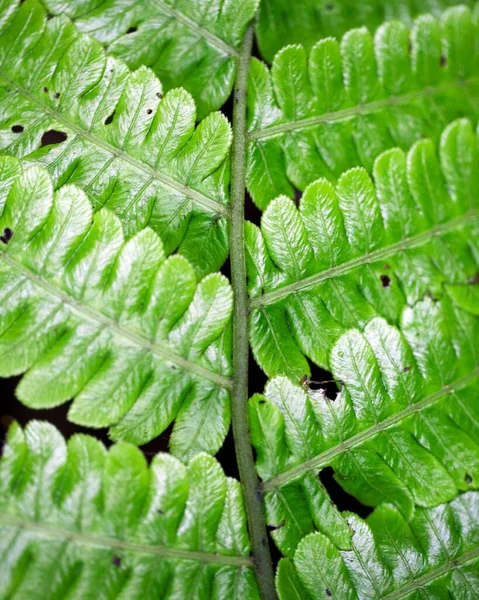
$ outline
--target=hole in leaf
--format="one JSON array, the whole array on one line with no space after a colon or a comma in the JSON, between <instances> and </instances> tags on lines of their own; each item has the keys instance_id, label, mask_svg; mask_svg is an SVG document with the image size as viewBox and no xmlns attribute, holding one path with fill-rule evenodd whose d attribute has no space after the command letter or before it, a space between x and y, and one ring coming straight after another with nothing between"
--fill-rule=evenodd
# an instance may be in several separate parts
<instances>
[{"instance_id":1,"label":"hole in leaf","mask_svg":"<svg viewBox=\"0 0 479 600\"><path fill-rule=\"evenodd\" d=\"M113 121L115 114L116 111L115 110L105 119L104 124L107 125L111 124Z\"/></svg>"},{"instance_id":2,"label":"hole in leaf","mask_svg":"<svg viewBox=\"0 0 479 600\"><path fill-rule=\"evenodd\" d=\"M137 31L138 29L138 27L137 26L133 26L129 28L126 32L126 34L131 34Z\"/></svg>"},{"instance_id":3,"label":"hole in leaf","mask_svg":"<svg viewBox=\"0 0 479 600\"><path fill-rule=\"evenodd\" d=\"M0 237L0 241L4 243L4 244L8 244L8 242L12 239L13 235L13 231L9 228L5 228L2 235Z\"/></svg>"},{"instance_id":4,"label":"hole in leaf","mask_svg":"<svg viewBox=\"0 0 479 600\"><path fill-rule=\"evenodd\" d=\"M366 518L373 510L373 508L366 506L361 503L353 496L344 490L334 478L335 472L332 467L325 467L319 474L319 478L321 482L327 490L332 502L336 505L337 509L342 512L347 511L354 512L362 518Z\"/></svg>"},{"instance_id":5,"label":"hole in leaf","mask_svg":"<svg viewBox=\"0 0 479 600\"><path fill-rule=\"evenodd\" d=\"M383 288L387 288L390 287L391 283L391 280L389 276L383 274L380 277Z\"/></svg>"},{"instance_id":6,"label":"hole in leaf","mask_svg":"<svg viewBox=\"0 0 479 600\"><path fill-rule=\"evenodd\" d=\"M54 145L62 143L67 140L67 134L63 132L55 130L49 130L44 133L41 139L41 147L49 146L50 145Z\"/></svg>"},{"instance_id":7,"label":"hole in leaf","mask_svg":"<svg viewBox=\"0 0 479 600\"><path fill-rule=\"evenodd\" d=\"M122 561L120 557L115 555L115 556L112 557L112 564L116 567L121 567Z\"/></svg>"},{"instance_id":8,"label":"hole in leaf","mask_svg":"<svg viewBox=\"0 0 479 600\"><path fill-rule=\"evenodd\" d=\"M14 125L11 127L11 131L15 133L21 133L24 131L24 127L21 125Z\"/></svg>"}]
</instances>

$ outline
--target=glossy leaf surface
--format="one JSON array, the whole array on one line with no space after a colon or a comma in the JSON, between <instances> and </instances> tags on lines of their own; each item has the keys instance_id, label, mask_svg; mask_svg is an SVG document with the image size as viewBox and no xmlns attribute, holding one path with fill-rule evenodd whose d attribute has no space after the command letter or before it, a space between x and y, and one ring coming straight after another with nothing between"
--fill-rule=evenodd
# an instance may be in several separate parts
<instances>
[{"instance_id":1,"label":"glossy leaf surface","mask_svg":"<svg viewBox=\"0 0 479 600\"><path fill-rule=\"evenodd\" d=\"M283 559L278 566L277 585L280 600L315 600L333 598L348 600L364 598L406 599L437 598L473 599L479 592L479 534L478 521L479 495L475 492L468 492L450 503L441 505L434 509L419 509L410 523L398 511L387 504L378 509L365 521L352 514L346 514L345 518L352 533L352 545L350 550L338 550L327 536L317 533L306 536L296 550L293 561Z\"/></svg>"},{"instance_id":2,"label":"glossy leaf surface","mask_svg":"<svg viewBox=\"0 0 479 600\"><path fill-rule=\"evenodd\" d=\"M265 484L267 517L274 539L284 555L291 556L302 537L316 529L330 536L339 548L350 548L350 533L342 515L335 508L318 474L327 467L332 467L337 482L364 505L377 506L383 503L395 504L408 520L412 517L416 506L433 507L453 499L459 492L479 488L479 431L478 427L479 359L474 343L479 333L479 324L470 315L455 311L449 306L443 312L428 301L409 310L405 319L415 327L405 327L402 333L381 319L373 319L362 333L353 329L342 336L332 351L333 375L343 388L333 401L321 390L309 390L279 376L267 385L264 395L256 395L250 401L252 440L256 450L258 472ZM467 337L450 336L445 326L447 317L451 328L470 329ZM424 339L417 339L416 331L428 332ZM462 356L455 355L454 348L462 348Z\"/></svg>"},{"instance_id":3,"label":"glossy leaf surface","mask_svg":"<svg viewBox=\"0 0 479 600\"><path fill-rule=\"evenodd\" d=\"M182 599L189 600L258 599L258 594L249 556L250 550L241 490L237 481L227 478L214 458L201 453L186 466L168 454L157 454L149 467L141 451L126 443L116 444L107 451L102 444L90 436L76 434L66 443L58 431L50 424L33 421L24 431L17 425L12 426L0 465L0 588L4 598L47 600L111 600L116 597L132 600Z\"/></svg>"},{"instance_id":4,"label":"glossy leaf surface","mask_svg":"<svg viewBox=\"0 0 479 600\"><path fill-rule=\"evenodd\" d=\"M252 301L250 341L257 361L269 376L286 375L297 381L310 375L308 360L328 370L332 365L329 353L340 337L351 328L364 328L376 315L404 328L409 312L419 305L430 306L424 313L435 311L450 298L453 306L465 308L470 315L477 314L476 276L479 262L479 178L479 156L477 136L470 121L459 120L446 127L438 148L429 140L418 141L406 155L399 149L390 150L378 157L373 168L374 183L364 169L356 168L344 174L335 187L322 178L308 186L297 207L289 198L282 196L273 201L263 215L260 229L248 222L247 230L249 288Z\"/></svg>"},{"instance_id":5,"label":"glossy leaf surface","mask_svg":"<svg viewBox=\"0 0 479 600\"><path fill-rule=\"evenodd\" d=\"M27 0L12 13L9 2L0 15L0 150L46 165L58 186L68 183L79 185L89 196L96 210L106 206L119 217L128 238L148 225L161 236L167 254L177 251L193 262L200 276L218 269L227 257L227 229L229 165L225 160L231 143L231 129L225 117L219 113L211 114L195 128L195 103L185 90L175 89L163 95L161 83L149 69L143 66L132 73L119 59L107 58L99 42L78 32L64 15L47 20L45 10L37 0Z\"/></svg>"},{"instance_id":6,"label":"glossy leaf surface","mask_svg":"<svg viewBox=\"0 0 479 600\"><path fill-rule=\"evenodd\" d=\"M173 452L186 458L202 449L214 454L221 445L230 422L229 396L230 352L228 328L232 305L232 293L228 281L221 274L211 274L197 284L193 267L181 256L166 258L160 238L148 227L125 242L119 219L105 208L93 215L91 205L83 192L69 184L54 192L51 179L43 167L26 165L11 157L2 157L0 161L0 229L3 233L0 252L0 376L7 377L27 372L17 388L17 397L33 409L57 406L74 397L68 413L72 422L91 427L110 427L111 437L142 444L157 436L177 417L170 445Z\"/></svg>"},{"instance_id":7,"label":"glossy leaf surface","mask_svg":"<svg viewBox=\"0 0 479 600\"><path fill-rule=\"evenodd\" d=\"M80 31L88 33L100 41L107 49L108 53L123 60L133 69L147 65L160 79L167 90L180 86L189 91L197 103L199 119L204 118L213 110L219 109L227 99L232 89L236 73L236 61L240 45L247 26L257 10L258 0L234 0L209 2L190 0L144 0L140 2L132 0L75 0L66 2L62 0L47 0L43 2L53 14L64 14L73 20Z\"/></svg>"},{"instance_id":8,"label":"glossy leaf surface","mask_svg":"<svg viewBox=\"0 0 479 600\"><path fill-rule=\"evenodd\" d=\"M479 76L478 13L462 6L446 10L438 20L429 15L418 18L409 30L402 22L389 22L380 27L373 38L365 27L349 31L339 43L333 38L322 39L308 52L300 45L288 46L279 51L270 70L258 60L252 60L249 89L249 144L247 185L255 203L263 211L272 199L282 193L293 198L295 189L302 191L314 180L323 177L334 183L346 170L361 165L371 173L375 158L383 151L396 147L406 149L425 136L437 141L442 130L449 122L460 117L478 118Z\"/></svg>"}]
</instances>

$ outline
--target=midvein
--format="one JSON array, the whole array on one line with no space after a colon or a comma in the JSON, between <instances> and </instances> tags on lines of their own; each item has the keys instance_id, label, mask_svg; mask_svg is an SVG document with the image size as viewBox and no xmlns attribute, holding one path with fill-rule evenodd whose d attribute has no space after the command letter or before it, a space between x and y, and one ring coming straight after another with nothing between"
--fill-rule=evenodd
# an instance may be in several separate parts
<instances>
[{"instance_id":1,"label":"midvein","mask_svg":"<svg viewBox=\"0 0 479 600\"><path fill-rule=\"evenodd\" d=\"M438 94L445 91L467 87L479 83L479 78L471 78L467 80L460 80L435 86L429 86L420 91L416 91L401 95L394 96L368 103L316 116L283 123L278 125L248 132L249 138L253 140L265 139L275 137L287 132L301 130L311 128L323 123L332 123L345 120L351 117L373 113L384 108L404 105L421 98Z\"/></svg>"},{"instance_id":2,"label":"midvein","mask_svg":"<svg viewBox=\"0 0 479 600\"><path fill-rule=\"evenodd\" d=\"M131 341L155 355L186 370L211 381L223 387L231 388L231 379L213 372L173 352L166 344L161 345L148 339L133 331L128 330L112 319L100 312L80 302L64 291L59 289L14 259L5 252L0 252L0 259L11 267L22 273L27 279L50 295L57 298L73 312L88 320L106 327L122 337Z\"/></svg>"},{"instance_id":3,"label":"midvein","mask_svg":"<svg viewBox=\"0 0 479 600\"><path fill-rule=\"evenodd\" d=\"M51 539L63 539L87 545L131 552L143 553L168 558L199 561L205 563L212 563L242 567L251 567L251 558L244 556L229 556L206 552L185 550L157 545L149 545L111 537L70 530L42 524L7 515L0 516L0 525L18 528Z\"/></svg>"},{"instance_id":4,"label":"midvein","mask_svg":"<svg viewBox=\"0 0 479 600\"><path fill-rule=\"evenodd\" d=\"M222 39L200 25L180 11L168 5L161 0L154 0L154 3L163 11L167 14L183 24L206 40L210 45L215 47L222 52L233 57L238 57L239 53L238 50L227 43Z\"/></svg>"},{"instance_id":5,"label":"midvein","mask_svg":"<svg viewBox=\"0 0 479 600\"><path fill-rule=\"evenodd\" d=\"M112 145L95 135L90 131L75 124L60 113L49 106L43 103L27 90L0 72L0 78L19 93L41 108L44 114L49 115L79 136L91 142L92 144L105 150L111 154L123 160L156 180L215 212L229 217L230 212L229 207L176 180L175 179L140 161L124 151Z\"/></svg>"},{"instance_id":6,"label":"midvein","mask_svg":"<svg viewBox=\"0 0 479 600\"><path fill-rule=\"evenodd\" d=\"M311 276L310 276L258 297L250 299L250 304L251 308L274 303L278 300L298 291L304 290L313 286L321 282L347 273L360 266L372 263L391 256L402 250L410 249L426 243L436 237L444 235L468 223L479 216L479 210L475 209L467 212L467 213L448 222L434 226L433 228L401 241L365 255L356 258Z\"/></svg>"},{"instance_id":7,"label":"midvein","mask_svg":"<svg viewBox=\"0 0 479 600\"><path fill-rule=\"evenodd\" d=\"M448 572L468 563L478 557L479 557L479 546L452 560L406 584L397 590L381 597L381 600L395 600L409 594L413 591L417 590L423 587L428 583L440 577Z\"/></svg>"},{"instance_id":8,"label":"midvein","mask_svg":"<svg viewBox=\"0 0 479 600\"><path fill-rule=\"evenodd\" d=\"M288 483L294 480L305 473L312 470L316 470L330 463L332 459L370 439L378 433L385 430L409 416L420 411L449 394L461 389L479 377L479 366L474 371L468 375L446 386L415 404L411 405L395 414L357 434L329 449L265 482L263 486L264 491L271 491Z\"/></svg>"}]
</instances>

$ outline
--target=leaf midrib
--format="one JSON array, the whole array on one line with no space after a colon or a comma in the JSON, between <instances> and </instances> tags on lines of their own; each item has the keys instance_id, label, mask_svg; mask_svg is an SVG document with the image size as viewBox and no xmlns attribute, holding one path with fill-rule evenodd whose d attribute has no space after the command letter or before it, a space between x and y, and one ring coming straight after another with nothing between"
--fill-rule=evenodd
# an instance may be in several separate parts
<instances>
[{"instance_id":1,"label":"leaf midrib","mask_svg":"<svg viewBox=\"0 0 479 600\"><path fill-rule=\"evenodd\" d=\"M428 583L440 577L448 572L456 569L479 557L479 545L477 547L469 551L454 559L449 560L448 562L409 582L398 589L384 596L381 596L379 600L395 600L403 597L418 589L422 588Z\"/></svg>"},{"instance_id":2,"label":"leaf midrib","mask_svg":"<svg viewBox=\"0 0 479 600\"><path fill-rule=\"evenodd\" d=\"M166 546L142 544L112 537L70 530L21 519L8 515L0 516L0 526L13 527L30 532L51 539L62 539L88 545L130 552L134 552L176 559L198 561L204 563L214 563L224 565L230 565L238 567L252 567L252 562L250 557L224 555L199 551L184 550Z\"/></svg>"},{"instance_id":3,"label":"leaf midrib","mask_svg":"<svg viewBox=\"0 0 479 600\"><path fill-rule=\"evenodd\" d=\"M57 298L73 312L78 314L83 318L104 326L121 336L131 341L167 362L171 362L183 369L213 382L222 387L230 388L232 384L231 379L212 371L177 354L166 344L161 345L148 339L133 331L127 329L109 317L77 300L64 291L54 286L3 251L0 255L0 259L11 267L21 272L27 279L50 295Z\"/></svg>"},{"instance_id":4,"label":"leaf midrib","mask_svg":"<svg viewBox=\"0 0 479 600\"><path fill-rule=\"evenodd\" d=\"M437 225L428 230L411 237L356 258L339 265L300 280L273 291L251 299L250 304L251 308L271 304L291 294L311 287L323 281L346 274L358 267L375 262L393 255L402 250L407 250L431 241L435 237L439 237L465 225L479 216L479 209L473 209L463 215L445 223Z\"/></svg>"},{"instance_id":5,"label":"leaf midrib","mask_svg":"<svg viewBox=\"0 0 479 600\"><path fill-rule=\"evenodd\" d=\"M42 111L55 119L77 135L89 141L94 145L105 150L114 156L123 160L152 178L169 187L209 209L215 213L219 213L229 218L230 214L229 207L184 184L135 158L123 150L112 145L94 134L89 130L79 126L59 112L55 110L37 98L32 93L0 71L0 80L2 80L9 86L38 106Z\"/></svg>"},{"instance_id":6,"label":"leaf midrib","mask_svg":"<svg viewBox=\"0 0 479 600\"><path fill-rule=\"evenodd\" d=\"M221 38L200 25L179 10L169 6L161 0L153 0L154 3L162 10L170 16L174 18L207 41L209 44L222 52L235 58L239 56L238 50L226 42Z\"/></svg>"},{"instance_id":7,"label":"leaf midrib","mask_svg":"<svg viewBox=\"0 0 479 600\"><path fill-rule=\"evenodd\" d=\"M479 378L479 367L476 367L471 373L446 386L415 404L409 406L403 410L381 421L306 461L287 470L268 480L264 481L263 490L267 492L274 490L293 481L309 471L316 470L327 464L335 457L359 445L375 436L379 432L384 431L409 416L422 410L447 395L455 392L463 388L475 379Z\"/></svg>"},{"instance_id":8,"label":"leaf midrib","mask_svg":"<svg viewBox=\"0 0 479 600\"><path fill-rule=\"evenodd\" d=\"M331 123L345 120L350 117L361 115L367 115L388 107L402 106L416 100L444 92L450 90L465 88L479 83L479 77L470 77L472 78L458 80L434 86L428 86L421 90L415 91L400 95L395 95L379 100L354 106L336 111L328 112L321 115L290 121L273 126L253 130L248 133L250 140L258 140L276 137L288 132L302 130L312 128L323 123Z\"/></svg>"}]
</instances>

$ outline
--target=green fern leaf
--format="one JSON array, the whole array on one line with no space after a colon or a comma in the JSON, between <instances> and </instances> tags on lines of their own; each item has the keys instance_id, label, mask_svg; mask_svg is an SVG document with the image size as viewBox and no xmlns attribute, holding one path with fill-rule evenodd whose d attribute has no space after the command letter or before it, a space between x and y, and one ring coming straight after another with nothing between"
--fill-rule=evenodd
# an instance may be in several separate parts
<instances>
[{"instance_id":1,"label":"green fern leaf","mask_svg":"<svg viewBox=\"0 0 479 600\"><path fill-rule=\"evenodd\" d=\"M373 32L386 21L400 20L410 24L413 18L420 14L429 13L437 15L449 7L459 4L474 6L474 1L446 0L365 0L359 2L355 0L298 0L291 11L291 3L286 0L262 0L257 29L258 41L262 56L271 63L275 54L286 45L301 43L309 52L318 39L330 36L340 37L350 29L366 26Z\"/></svg>"},{"instance_id":2,"label":"green fern leaf","mask_svg":"<svg viewBox=\"0 0 479 600\"><path fill-rule=\"evenodd\" d=\"M355 329L344 334L332 351L333 375L343 386L335 400L331 402L322 390L308 391L284 378L275 378L266 386L265 396L257 395L250 400L252 439L256 449L258 471L264 483L267 518L273 529L272 535L284 555L291 556L303 536L316 529L329 535L340 548L349 548L349 532L340 513L330 504L328 494L316 474L327 467L333 467L338 484L366 505L395 504L407 518L411 518L415 506L432 507L452 499L460 492L479 487L479 440L477 395L479 391L479 358L474 342L479 334L478 322L445 304L443 314L428 301L407 312L413 327L402 333L381 319L373 319L362 334ZM444 327L447 317L451 328L471 328L467 341L448 337ZM458 360L453 351L460 346L464 354ZM416 339L417 331L427 332L427 339Z\"/></svg>"},{"instance_id":3,"label":"green fern leaf","mask_svg":"<svg viewBox=\"0 0 479 600\"><path fill-rule=\"evenodd\" d=\"M176 256L165 259L162 243L153 231L145 229L125 243L119 219L104 208L93 216L91 206L84 193L74 186L64 186L54 193L48 173L39 166L27 167L16 159L4 156L1 160L0 228L3 232L0 255L1 302L0 315L0 375L7 377L28 371L17 389L17 395L26 405L36 408L54 407L74 398L68 416L73 422L90 427L110 427L111 436L142 444L157 436L178 416L170 447L177 454L185 458L201 449L214 453L220 447L229 426L230 347L227 326L231 315L232 295L227 279L218 274L208 275L197 285L194 270L184 257Z\"/></svg>"},{"instance_id":4,"label":"green fern leaf","mask_svg":"<svg viewBox=\"0 0 479 600\"><path fill-rule=\"evenodd\" d=\"M149 468L141 451L126 443L117 444L107 451L102 444L90 436L76 434L66 443L54 426L40 422L31 422L24 432L17 424L11 428L0 466L0 590L3 598L46 600L109 600L120 597L131 599L178 598L190 600L258 599L258 594L253 573L241 490L238 482L226 477L216 459L200 453L186 467L171 455L161 454L154 457Z\"/></svg>"},{"instance_id":5,"label":"green fern leaf","mask_svg":"<svg viewBox=\"0 0 479 600\"><path fill-rule=\"evenodd\" d=\"M144 65L151 68L160 79L167 90L180 86L189 91L197 103L199 119L205 118L212 110L220 109L231 93L236 73L236 61L246 28L256 12L258 0L235 0L227 2L196 2L192 0L145 0L139 3L132 0L110 0L106 2L98 0L76 0L66 3L62 0L45 0L44 3L53 14L64 14L74 21L80 31L90 34L107 47L109 54L124 60L132 70Z\"/></svg>"},{"instance_id":6,"label":"green fern leaf","mask_svg":"<svg viewBox=\"0 0 479 600\"><path fill-rule=\"evenodd\" d=\"M464 291L472 287L478 264L479 153L476 135L469 121L461 120L453 123L443 132L438 153L430 140L421 140L414 145L407 156L399 149L388 150L376 160L373 170L375 185L364 169L356 168L344 174L335 187L323 179L308 185L297 209L291 200L283 196L274 200L263 215L261 230L251 224L247 225L249 287L252 303L250 340L256 359L269 376L286 375L297 381L310 375L309 359L321 367L330 368L330 351L341 335L350 328L363 327L373 318L379 315L396 325L405 319L405 311L428 296L437 299L443 298L445 285L455 296L455 303L465 307L470 312L477 312L477 294Z\"/></svg>"},{"instance_id":7,"label":"green fern leaf","mask_svg":"<svg viewBox=\"0 0 479 600\"><path fill-rule=\"evenodd\" d=\"M284 559L280 561L277 576L277 586L280 600L326 600L331 597L346 600L361 598L399 599L440 598L471 599L477 596L479 588L479 535L478 520L479 494L469 491L452 502L433 509L419 509L411 522L407 522L399 511L391 506L385 505L378 509L365 521L352 514L346 514L345 518L352 533L352 547L348 550L338 550L325 535L316 533L306 536L297 549L293 561Z\"/></svg>"},{"instance_id":8,"label":"green fern leaf","mask_svg":"<svg viewBox=\"0 0 479 600\"><path fill-rule=\"evenodd\" d=\"M438 138L441 130L452 120L465 116L477 121L479 89L479 53L477 43L478 19L465 6L447 10L438 21L431 16L418 17L410 31L400 22L385 23L377 32L374 40L365 28L353 30L347 33L340 44L330 38L319 41L308 55L301 45L284 47L275 57L271 71L261 62L254 60L251 67L249 101L249 146L247 185L255 203L263 210L276 195L284 194L293 197L295 187L303 192L307 185L319 177L324 177L333 182L346 170L360 165L370 171L378 154L393 147L408 148L421 137Z\"/></svg>"},{"instance_id":9,"label":"green fern leaf","mask_svg":"<svg viewBox=\"0 0 479 600\"><path fill-rule=\"evenodd\" d=\"M119 216L129 237L147 225L161 236L168 254L177 250L195 264L199 275L218 270L227 257L228 165L225 161L231 141L230 127L223 115L214 112L195 129L195 105L189 94L181 89L172 90L163 97L160 83L149 69L142 67L132 73L117 59L107 58L99 43L79 33L65 17L46 19L45 11L36 0L27 0L12 15L9 2L0 17L3 23L0 39L0 96L1 126L0 149L6 153L36 161L48 167L58 186L68 182L80 186L88 193L96 209L107 206ZM48 132L58 132L53 145Z\"/></svg>"},{"instance_id":10,"label":"green fern leaf","mask_svg":"<svg viewBox=\"0 0 479 600\"><path fill-rule=\"evenodd\" d=\"M0 286L0 377L23 376L15 393L28 408L50 408L71 401L68 418L81 426L104 428L117 443L108 451L91 436L75 436L67 443L52 426L34 421L24 432L14 423L0 463L0 599L5 600L220 600L227 599L277 600L267 529L282 554L275 585L281 600L450 597L465 600L477 596L479 453L479 319L479 146L474 124L479 118L479 9L472 3L404 25L425 8L437 13L455 0L385 2L372 0L350 8L348 20L328 27L328 35L357 23L377 30L374 39L365 27L347 32L340 45L330 36L312 45L309 27L304 25L304 47L288 45L278 52L271 68L252 60L254 0L145 0L24 0L0 0L0 151ZM211 457L224 442L231 421L242 490ZM325 478L332 472L348 499L372 508L366 522L342 510ZM254 357L270 379L264 392L248 399L248 334ZM155 457L150 468L136 448L169 428L171 454ZM212 113L196 126L196 107L184 84L198 99L200 116L221 105L235 81L232 131L224 115ZM246 183L262 214L261 227L243 221ZM329 372L338 395L332 400L315 380L315 365ZM217 271L229 256L232 285ZM310 0L299 0L297 15L308 9ZM263 1L259 43L268 5ZM158 73L169 91L163 96Z\"/></svg>"}]
</instances>

